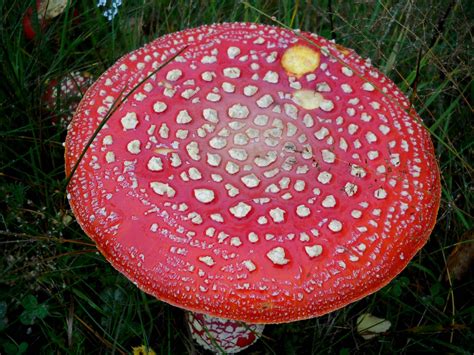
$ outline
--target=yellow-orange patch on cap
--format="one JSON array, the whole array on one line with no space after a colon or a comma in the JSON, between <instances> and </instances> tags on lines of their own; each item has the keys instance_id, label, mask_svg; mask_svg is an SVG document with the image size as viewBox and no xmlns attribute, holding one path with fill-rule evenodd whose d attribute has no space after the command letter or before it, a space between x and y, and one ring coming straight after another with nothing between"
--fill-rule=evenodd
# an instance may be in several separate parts
<instances>
[{"instance_id":1,"label":"yellow-orange patch on cap","mask_svg":"<svg viewBox=\"0 0 474 355\"><path fill-rule=\"evenodd\" d=\"M349 55L351 51L350 49L339 44L334 44L335 48L340 51L343 55Z\"/></svg>"},{"instance_id":2,"label":"yellow-orange patch on cap","mask_svg":"<svg viewBox=\"0 0 474 355\"><path fill-rule=\"evenodd\" d=\"M320 54L316 51L306 46L302 45L297 45L287 49L282 56L281 63L286 72L290 75L293 75L297 77L300 77L305 74L313 71L319 66L320 62Z\"/></svg>"}]
</instances>

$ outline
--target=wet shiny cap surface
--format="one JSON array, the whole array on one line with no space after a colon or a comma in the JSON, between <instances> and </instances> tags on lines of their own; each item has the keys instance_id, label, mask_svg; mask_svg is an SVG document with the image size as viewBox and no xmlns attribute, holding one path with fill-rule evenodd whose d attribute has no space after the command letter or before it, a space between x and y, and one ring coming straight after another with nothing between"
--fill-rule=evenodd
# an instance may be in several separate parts
<instances>
[{"instance_id":1,"label":"wet shiny cap surface","mask_svg":"<svg viewBox=\"0 0 474 355\"><path fill-rule=\"evenodd\" d=\"M407 100L393 82L353 51L311 33L295 33L278 27L241 23L210 25L166 35L125 56L104 73L84 97L69 128L66 143L66 168L68 175L89 140L114 103L139 85L111 116L85 154L68 187L68 198L79 223L110 263L143 290L173 305L211 315L256 323L287 322L321 315L339 308L381 288L397 275L427 240L435 222L440 199L439 174L430 137ZM182 49L182 53L148 79L144 79Z\"/></svg>"}]
</instances>

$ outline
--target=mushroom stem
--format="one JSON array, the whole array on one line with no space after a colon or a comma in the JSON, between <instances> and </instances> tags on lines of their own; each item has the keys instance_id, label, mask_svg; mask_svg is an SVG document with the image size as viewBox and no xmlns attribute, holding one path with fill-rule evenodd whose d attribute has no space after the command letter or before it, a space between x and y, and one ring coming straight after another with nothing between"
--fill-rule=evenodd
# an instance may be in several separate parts
<instances>
[{"instance_id":1,"label":"mushroom stem","mask_svg":"<svg viewBox=\"0 0 474 355\"><path fill-rule=\"evenodd\" d=\"M257 341L262 335L264 328L264 324L248 324L238 321L230 320L198 313L186 312L186 320L189 326L192 337L196 342L204 348L217 354L226 353L236 353L241 351L248 347Z\"/></svg>"}]
</instances>

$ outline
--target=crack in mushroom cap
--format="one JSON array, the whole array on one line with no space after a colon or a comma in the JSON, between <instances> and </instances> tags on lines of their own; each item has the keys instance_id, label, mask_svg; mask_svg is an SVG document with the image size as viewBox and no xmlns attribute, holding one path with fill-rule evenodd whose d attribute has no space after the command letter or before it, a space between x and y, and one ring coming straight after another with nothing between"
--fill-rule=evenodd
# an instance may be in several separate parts
<instances>
[{"instance_id":1,"label":"crack in mushroom cap","mask_svg":"<svg viewBox=\"0 0 474 355\"><path fill-rule=\"evenodd\" d=\"M404 95L388 78L352 50L340 51L334 43L312 33L296 33L277 27L244 23L224 23L168 34L125 56L100 77L84 97L69 128L66 143L66 170L69 174L91 136L121 92L131 94L112 115L87 151L68 187L68 197L77 220L112 265L145 291L173 305L207 314L254 323L287 322L325 314L376 291L398 274L427 240L434 225L440 198L439 174L430 137ZM306 46L319 56L316 67L305 65L295 75L282 65L282 55L296 46ZM181 54L145 81L145 77L185 47Z\"/></svg>"}]
</instances>

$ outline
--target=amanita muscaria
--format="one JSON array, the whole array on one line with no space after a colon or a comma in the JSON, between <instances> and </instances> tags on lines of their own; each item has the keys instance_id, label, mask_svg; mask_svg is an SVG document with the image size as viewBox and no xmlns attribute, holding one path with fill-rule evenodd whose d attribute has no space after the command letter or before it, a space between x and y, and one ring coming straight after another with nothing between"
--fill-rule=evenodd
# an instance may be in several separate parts
<instances>
[{"instance_id":1,"label":"amanita muscaria","mask_svg":"<svg viewBox=\"0 0 474 355\"><path fill-rule=\"evenodd\" d=\"M69 176L84 149L85 154L68 185L68 198L79 223L109 262L142 290L170 304L198 313L254 324L292 322L329 313L378 290L395 277L426 242L435 222L440 200L440 177L430 137L411 105L392 81L353 51L313 34L248 23L227 23L201 27L167 35L121 58L88 90L77 110L66 139L66 171ZM117 107L90 146L86 145L115 102ZM229 345L224 351L237 351Z\"/></svg>"},{"instance_id":2,"label":"amanita muscaria","mask_svg":"<svg viewBox=\"0 0 474 355\"><path fill-rule=\"evenodd\" d=\"M56 114L53 118L53 124L59 123L65 127L70 122L77 107L84 94L93 82L94 80L90 73L76 71L68 74L58 80L54 79L48 82L44 93L42 97L42 101L45 107L49 111L56 111Z\"/></svg>"},{"instance_id":3,"label":"amanita muscaria","mask_svg":"<svg viewBox=\"0 0 474 355\"><path fill-rule=\"evenodd\" d=\"M31 5L27 10L22 20L24 33L26 37L31 40L35 38L37 34L36 32L38 29L42 31L47 27L49 21L58 16L62 14L66 9L68 4L68 0L36 0L36 13ZM36 22L39 28L35 28Z\"/></svg>"}]
</instances>

